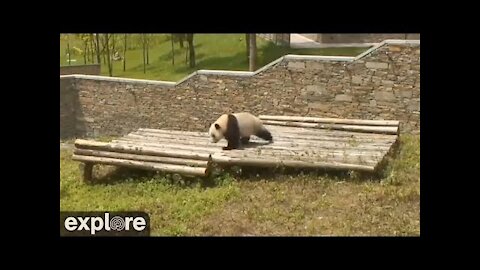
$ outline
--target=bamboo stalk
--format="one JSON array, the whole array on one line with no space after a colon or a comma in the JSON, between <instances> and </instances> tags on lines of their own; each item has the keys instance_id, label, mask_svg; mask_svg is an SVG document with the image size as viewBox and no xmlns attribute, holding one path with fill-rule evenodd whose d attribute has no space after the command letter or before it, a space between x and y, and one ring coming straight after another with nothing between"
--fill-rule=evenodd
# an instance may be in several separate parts
<instances>
[{"instance_id":1,"label":"bamboo stalk","mask_svg":"<svg viewBox=\"0 0 480 270\"><path fill-rule=\"evenodd\" d=\"M149 156L133 154L119 153L114 152L100 151L84 149L75 149L74 154L78 155L89 156L104 157L120 159L129 160L144 161L162 163L168 164L183 165L197 167L208 167L208 161L196 160L176 158L167 157Z\"/></svg>"},{"instance_id":2,"label":"bamboo stalk","mask_svg":"<svg viewBox=\"0 0 480 270\"><path fill-rule=\"evenodd\" d=\"M162 164L150 162L127 160L123 160L119 159L102 157L84 156L74 154L72 158L74 160L83 162L120 166L138 168L142 169L167 172L184 174L196 176L205 176L208 168L197 167L193 167L177 165L167 164Z\"/></svg>"},{"instance_id":3,"label":"bamboo stalk","mask_svg":"<svg viewBox=\"0 0 480 270\"><path fill-rule=\"evenodd\" d=\"M345 124L361 125L372 126L398 126L400 121L390 120L375 120L353 119L326 118L310 117L287 116L263 115L258 116L262 120L290 121L296 122L315 123Z\"/></svg>"}]
</instances>

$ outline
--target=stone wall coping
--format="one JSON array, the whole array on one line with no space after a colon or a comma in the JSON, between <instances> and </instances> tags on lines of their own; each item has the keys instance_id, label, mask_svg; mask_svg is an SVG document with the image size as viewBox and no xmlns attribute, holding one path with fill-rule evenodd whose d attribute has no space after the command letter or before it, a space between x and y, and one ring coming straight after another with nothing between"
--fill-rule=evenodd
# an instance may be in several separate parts
<instances>
[{"instance_id":1,"label":"stone wall coping","mask_svg":"<svg viewBox=\"0 0 480 270\"><path fill-rule=\"evenodd\" d=\"M60 79L65 78L71 78L86 79L93 80L110 81L114 82L135 83L142 83L155 85L166 86L170 87L174 86L178 83L167 81L148 80L140 79L125 78L117 77L102 76L92 75L76 74L72 74L70 75L62 75L61 74Z\"/></svg>"},{"instance_id":2,"label":"stone wall coping","mask_svg":"<svg viewBox=\"0 0 480 270\"><path fill-rule=\"evenodd\" d=\"M355 57L354 61L357 60L358 60L368 55L377 50L385 45L420 45L420 40L404 40L392 39L388 39L381 42L379 43L367 50L359 55Z\"/></svg>"},{"instance_id":3,"label":"stone wall coping","mask_svg":"<svg viewBox=\"0 0 480 270\"><path fill-rule=\"evenodd\" d=\"M385 45L420 45L420 40L406 40L388 39L377 44L359 55L355 57L339 56L328 56L306 55L294 55L290 54L281 57L259 69L254 72L246 71L211 70L199 70L194 72L177 82L166 81L148 80L104 76L78 74L66 75L60 75L60 78L77 78L95 80L130 83L143 83L169 87L176 86L188 80L196 75L206 75L229 76L249 77L254 76L266 70L284 60L308 60L324 62L326 61L341 62L352 62L360 59L372 53Z\"/></svg>"}]
</instances>

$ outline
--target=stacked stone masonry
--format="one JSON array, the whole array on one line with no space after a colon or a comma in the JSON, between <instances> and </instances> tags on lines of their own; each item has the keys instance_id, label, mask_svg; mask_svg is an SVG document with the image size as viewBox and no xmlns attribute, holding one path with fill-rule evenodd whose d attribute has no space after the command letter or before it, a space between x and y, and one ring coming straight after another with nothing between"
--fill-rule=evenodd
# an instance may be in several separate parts
<instances>
[{"instance_id":1,"label":"stacked stone masonry","mask_svg":"<svg viewBox=\"0 0 480 270\"><path fill-rule=\"evenodd\" d=\"M385 43L361 58L351 61L319 60L315 58L286 57L262 71L252 76L229 74L198 73L177 84L152 81L122 79L94 76L60 76L60 121L61 137L90 137L123 135L139 128L158 128L191 131L206 131L208 127L220 114L232 112L248 111L254 114L288 115L366 119L401 120L401 132L418 132L420 127L420 43L393 44Z\"/></svg>"}]
</instances>

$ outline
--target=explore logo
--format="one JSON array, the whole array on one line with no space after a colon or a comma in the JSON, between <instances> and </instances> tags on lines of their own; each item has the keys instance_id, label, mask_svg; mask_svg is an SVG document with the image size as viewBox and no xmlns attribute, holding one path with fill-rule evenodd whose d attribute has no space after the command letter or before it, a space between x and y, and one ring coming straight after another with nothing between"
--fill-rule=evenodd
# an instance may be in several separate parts
<instances>
[{"instance_id":1,"label":"explore logo","mask_svg":"<svg viewBox=\"0 0 480 270\"><path fill-rule=\"evenodd\" d=\"M60 212L60 235L63 236L150 236L150 220L148 214L141 212Z\"/></svg>"}]
</instances>

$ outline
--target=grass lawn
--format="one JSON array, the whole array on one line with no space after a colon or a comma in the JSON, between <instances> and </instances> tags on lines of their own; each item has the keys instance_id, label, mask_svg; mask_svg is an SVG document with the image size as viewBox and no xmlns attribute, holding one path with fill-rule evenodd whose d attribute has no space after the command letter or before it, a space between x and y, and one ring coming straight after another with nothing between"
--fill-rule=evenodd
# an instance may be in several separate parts
<instances>
[{"instance_id":1,"label":"grass lawn","mask_svg":"<svg viewBox=\"0 0 480 270\"><path fill-rule=\"evenodd\" d=\"M60 150L60 210L65 211L73 210L84 211L107 211L128 210L145 211L150 215L152 232L154 236L225 235L321 235L361 236L420 235L420 135L402 135L399 151L389 163L382 179L360 179L354 175L346 176L335 176L316 173L300 174L279 174L265 173L244 175L224 174L214 179L214 183L208 187L202 186L199 181L185 182L178 179L172 180L168 175L103 166L99 165L95 172L97 184L89 185L82 183L77 162L71 160L71 150Z\"/></svg>"},{"instance_id":2,"label":"grass lawn","mask_svg":"<svg viewBox=\"0 0 480 270\"><path fill-rule=\"evenodd\" d=\"M143 72L143 50L140 48L127 51L127 57L126 71L123 73L123 63L120 61L114 62L113 69L113 75L117 77L125 77L141 79L146 79L170 81L177 81L188 75L196 70L203 69L248 71L248 61L246 55L245 34L196 34L194 38L196 57L196 67L192 69L185 64L185 50L179 48L178 42L175 45L175 66L172 65L171 43L167 35L159 34L155 37L159 44L152 45L149 51L149 56L150 64L147 66L145 75ZM323 55L346 56L356 56L369 48L342 48L308 49L294 49L278 46L261 38L257 38L258 55L257 64L259 68L269 63L286 54L300 54ZM68 58L65 54L66 46L66 41L61 40L60 43L60 65L67 65ZM75 46L79 48L83 46L81 41L73 39L70 43L71 47ZM77 60L74 64L84 64L83 56L75 56L71 58ZM102 75L108 75L108 70L107 66L102 64Z\"/></svg>"}]
</instances>

